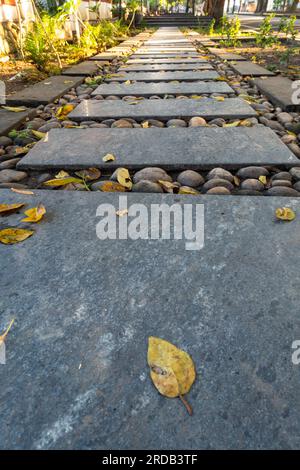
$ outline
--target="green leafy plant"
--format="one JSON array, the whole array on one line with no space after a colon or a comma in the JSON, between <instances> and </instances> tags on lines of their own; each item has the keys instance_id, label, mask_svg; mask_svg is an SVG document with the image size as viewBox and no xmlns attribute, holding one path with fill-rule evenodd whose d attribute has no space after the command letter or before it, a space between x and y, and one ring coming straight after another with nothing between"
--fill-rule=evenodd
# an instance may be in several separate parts
<instances>
[{"instance_id":1,"label":"green leafy plant","mask_svg":"<svg viewBox=\"0 0 300 470\"><path fill-rule=\"evenodd\" d=\"M215 30L214 31L216 21L214 17L210 22L208 29L208 33L210 37L211 36L214 34Z\"/></svg>"},{"instance_id":2,"label":"green leafy plant","mask_svg":"<svg viewBox=\"0 0 300 470\"><path fill-rule=\"evenodd\" d=\"M276 15L272 14L269 14L271 15L266 16L260 26L258 34L256 36L256 44L261 47L266 48L264 47L269 47L278 43L278 39L275 34L275 32L272 26L271 21L274 17Z\"/></svg>"},{"instance_id":3,"label":"green leafy plant","mask_svg":"<svg viewBox=\"0 0 300 470\"><path fill-rule=\"evenodd\" d=\"M220 42L228 47L236 47L239 43L238 38L240 34L241 27L241 23L238 17L236 17L229 19L228 17L224 16L223 16L220 21L221 35L226 38Z\"/></svg>"},{"instance_id":4,"label":"green leafy plant","mask_svg":"<svg viewBox=\"0 0 300 470\"><path fill-rule=\"evenodd\" d=\"M295 26L296 19L297 19L295 15L293 15L293 16L281 18L279 26L279 32L284 33L288 41L290 39L295 40L297 33Z\"/></svg>"}]
</instances>

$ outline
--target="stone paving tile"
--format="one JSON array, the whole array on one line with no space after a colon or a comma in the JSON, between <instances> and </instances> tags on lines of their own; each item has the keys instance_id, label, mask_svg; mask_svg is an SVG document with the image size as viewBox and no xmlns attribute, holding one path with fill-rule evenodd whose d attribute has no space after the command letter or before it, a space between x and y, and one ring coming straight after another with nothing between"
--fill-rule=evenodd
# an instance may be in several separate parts
<instances>
[{"instance_id":1,"label":"stone paving tile","mask_svg":"<svg viewBox=\"0 0 300 470\"><path fill-rule=\"evenodd\" d=\"M286 111L300 111L299 93L294 85L293 86L294 82L285 77L280 76L276 77L273 77L262 80L263 79L254 79L253 82L258 88L261 92L269 98L272 103L280 107Z\"/></svg>"},{"instance_id":2,"label":"stone paving tile","mask_svg":"<svg viewBox=\"0 0 300 470\"><path fill-rule=\"evenodd\" d=\"M175 80L186 81L209 80L214 80L221 76L217 72L213 70L214 71L197 71L193 72L183 71L178 72L174 71L170 72L148 72L126 73L122 71L117 72L116 74L112 74L110 77L105 79L106 82L112 82L119 81L117 82L133 81L154 82L171 81Z\"/></svg>"},{"instance_id":3,"label":"stone paving tile","mask_svg":"<svg viewBox=\"0 0 300 470\"><path fill-rule=\"evenodd\" d=\"M170 65L177 64L199 64L208 63L207 59L200 58L200 56L197 58L179 58L181 59L173 58L160 58L152 59L144 58L134 59L128 58L130 59L126 61L126 64L158 64L172 64Z\"/></svg>"},{"instance_id":4,"label":"stone paving tile","mask_svg":"<svg viewBox=\"0 0 300 470\"><path fill-rule=\"evenodd\" d=\"M133 105L129 102L108 100L104 101L94 100L84 100L68 115L69 119L76 121L93 120L109 119L130 118L141 120L148 119L157 119L165 121L177 117L186 118L190 118L194 116L201 116L208 119L213 119L218 117L222 117L226 119L239 118L244 118L257 116L257 113L244 101L237 98L229 98L220 102L213 99L205 98L200 100L187 99L183 100L145 100L139 101L133 100Z\"/></svg>"},{"instance_id":5,"label":"stone paving tile","mask_svg":"<svg viewBox=\"0 0 300 470\"><path fill-rule=\"evenodd\" d=\"M208 47L209 52L216 56L217 57L223 60L236 61L246 61L247 59L239 54L235 54L230 52L227 52L226 49L219 49L215 47L214 48L210 47L209 49Z\"/></svg>"},{"instance_id":6,"label":"stone paving tile","mask_svg":"<svg viewBox=\"0 0 300 470\"><path fill-rule=\"evenodd\" d=\"M181 169L204 169L216 167L229 168L237 168L242 166L257 165L291 166L296 165L300 162L281 141L273 131L263 126L255 127L221 128L205 127L189 128L107 129L94 128L86 129L54 129L49 132L46 142L40 141L19 161L17 169L39 169L45 171L49 169L75 169L95 167L105 169L112 169L123 166L136 169L151 166L158 166L168 169L176 170ZM103 162L102 157L111 152L117 160L111 162Z\"/></svg>"},{"instance_id":7,"label":"stone paving tile","mask_svg":"<svg viewBox=\"0 0 300 470\"><path fill-rule=\"evenodd\" d=\"M28 118L32 117L36 114L36 110L28 108L21 112L16 112L8 111L0 107L0 135L6 135L10 130L14 129L18 129L24 122Z\"/></svg>"},{"instance_id":8,"label":"stone paving tile","mask_svg":"<svg viewBox=\"0 0 300 470\"><path fill-rule=\"evenodd\" d=\"M47 104L54 101L66 93L72 88L81 84L84 80L84 76L69 76L59 75L50 77L44 80L7 97L7 105L18 105L37 106L41 104Z\"/></svg>"},{"instance_id":9,"label":"stone paving tile","mask_svg":"<svg viewBox=\"0 0 300 470\"><path fill-rule=\"evenodd\" d=\"M167 94L170 95L200 95L206 93L210 94L214 93L229 94L234 94L234 90L225 82L213 81L203 82L186 82L176 83L168 82L148 83L136 82L128 84L122 83L104 83L98 86L91 96L99 95L106 96L138 96L149 97L154 95L163 96Z\"/></svg>"},{"instance_id":10,"label":"stone paving tile","mask_svg":"<svg viewBox=\"0 0 300 470\"><path fill-rule=\"evenodd\" d=\"M275 208L287 205L286 198L229 197L128 194L129 223L137 217L131 204L140 204L152 219L151 204L175 204L184 215L184 203L193 209L193 227L201 228L195 204L204 204L204 247L200 250L187 251L189 240L173 240L174 226L171 216L171 240L98 239L96 229L103 218L98 214L102 203L114 213L119 210L119 194L54 191L35 191L36 196L26 196L27 208L42 202L48 211L42 221L34 227L36 234L16 246L0 245L1 267L6 277L1 284L1 332L15 317L15 323L6 341L6 366L1 378L0 397L1 418L5 424L0 434L1 449L203 449L299 449L300 443L297 424L300 420L299 369L291 363L293 340L300 337L299 296L299 243L300 217L289 223L277 223L274 216ZM147 363L147 345L149 336L162 337L191 354L197 371L197 378L187 397L195 415L190 418L179 400L162 397L152 384ZM24 202L24 197L2 189L2 200L8 203ZM288 200L288 205L300 214L300 198ZM20 225L20 214L11 214L9 225ZM6 226L8 221L2 217L0 226ZM118 218L125 224L127 217Z\"/></svg>"},{"instance_id":11,"label":"stone paving tile","mask_svg":"<svg viewBox=\"0 0 300 470\"><path fill-rule=\"evenodd\" d=\"M261 66L260 66L249 61L245 61L231 62L229 60L228 64L232 67L232 69L240 75L245 76L268 76L266 75L274 76L274 73Z\"/></svg>"},{"instance_id":12,"label":"stone paving tile","mask_svg":"<svg viewBox=\"0 0 300 470\"><path fill-rule=\"evenodd\" d=\"M196 63L184 64L146 64L126 65L126 64L119 69L122 72L135 72L168 71L177 71L186 70L190 71L199 70L206 70L213 69L213 66L207 62L208 63L202 63L194 64Z\"/></svg>"},{"instance_id":13,"label":"stone paving tile","mask_svg":"<svg viewBox=\"0 0 300 470\"><path fill-rule=\"evenodd\" d=\"M86 76L95 75L99 70L98 64L99 65L101 65L101 61L99 62L93 60L91 61L85 61L73 66L66 69L61 73L64 75L81 75Z\"/></svg>"}]
</instances>

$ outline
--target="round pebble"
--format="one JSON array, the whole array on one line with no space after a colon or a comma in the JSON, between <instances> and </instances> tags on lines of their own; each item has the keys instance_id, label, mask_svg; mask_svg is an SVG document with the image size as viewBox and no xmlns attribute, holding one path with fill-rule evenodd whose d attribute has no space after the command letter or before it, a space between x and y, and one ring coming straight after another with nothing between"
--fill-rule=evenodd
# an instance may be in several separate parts
<instances>
[{"instance_id":1,"label":"round pebble","mask_svg":"<svg viewBox=\"0 0 300 470\"><path fill-rule=\"evenodd\" d=\"M200 174L195 171L191 170L185 170L178 175L177 180L180 184L184 186L188 186L194 188L198 187L204 184L205 180L204 179Z\"/></svg>"},{"instance_id":2,"label":"round pebble","mask_svg":"<svg viewBox=\"0 0 300 470\"><path fill-rule=\"evenodd\" d=\"M265 188L263 183L262 183L257 179L245 179L241 184L241 189L253 190L258 191L263 191Z\"/></svg>"},{"instance_id":3,"label":"round pebble","mask_svg":"<svg viewBox=\"0 0 300 470\"><path fill-rule=\"evenodd\" d=\"M183 120L179 119L172 119L168 121L167 120L166 126L169 127L187 127L187 123Z\"/></svg>"},{"instance_id":4,"label":"round pebble","mask_svg":"<svg viewBox=\"0 0 300 470\"><path fill-rule=\"evenodd\" d=\"M128 122L127 120L121 119L116 121L110 126L113 128L131 128L133 127L132 123Z\"/></svg>"},{"instance_id":5,"label":"round pebble","mask_svg":"<svg viewBox=\"0 0 300 470\"><path fill-rule=\"evenodd\" d=\"M163 190L161 186L157 183L152 181L146 180L140 180L140 181L132 186L132 192L146 192L163 193Z\"/></svg>"},{"instance_id":6,"label":"round pebble","mask_svg":"<svg viewBox=\"0 0 300 470\"><path fill-rule=\"evenodd\" d=\"M263 167L251 166L252 167L247 167L239 169L236 175L240 178L243 179L258 179L260 175L261 176L267 176L269 173L267 169Z\"/></svg>"},{"instance_id":7,"label":"round pebble","mask_svg":"<svg viewBox=\"0 0 300 470\"><path fill-rule=\"evenodd\" d=\"M158 180L162 180L170 182L172 182L172 178L162 169L157 167L147 167L143 169L136 172L133 177L133 183L137 183L142 180L146 180L156 182L158 182Z\"/></svg>"},{"instance_id":8,"label":"round pebble","mask_svg":"<svg viewBox=\"0 0 300 470\"><path fill-rule=\"evenodd\" d=\"M211 188L220 187L224 187L231 191L235 188L234 187L230 181L224 179L218 178L214 178L208 181L203 185L203 189L206 191L210 190Z\"/></svg>"},{"instance_id":9,"label":"round pebble","mask_svg":"<svg viewBox=\"0 0 300 470\"><path fill-rule=\"evenodd\" d=\"M206 194L223 195L229 195L231 194L229 189L225 187L219 186L220 187L215 187L208 190Z\"/></svg>"},{"instance_id":10,"label":"round pebble","mask_svg":"<svg viewBox=\"0 0 300 470\"><path fill-rule=\"evenodd\" d=\"M189 122L189 127L195 127L206 126L207 124L206 120L204 118L195 116L197 117L195 117L191 118Z\"/></svg>"},{"instance_id":11,"label":"round pebble","mask_svg":"<svg viewBox=\"0 0 300 470\"><path fill-rule=\"evenodd\" d=\"M219 178L233 182L234 178L232 174L229 171L222 168L218 168L218 167L213 169L208 173L207 178L209 180L215 178Z\"/></svg>"},{"instance_id":12,"label":"round pebble","mask_svg":"<svg viewBox=\"0 0 300 470\"><path fill-rule=\"evenodd\" d=\"M279 187L273 187L267 190L265 193L268 196L285 196L296 197L300 196L300 193L294 189L281 186Z\"/></svg>"}]
</instances>

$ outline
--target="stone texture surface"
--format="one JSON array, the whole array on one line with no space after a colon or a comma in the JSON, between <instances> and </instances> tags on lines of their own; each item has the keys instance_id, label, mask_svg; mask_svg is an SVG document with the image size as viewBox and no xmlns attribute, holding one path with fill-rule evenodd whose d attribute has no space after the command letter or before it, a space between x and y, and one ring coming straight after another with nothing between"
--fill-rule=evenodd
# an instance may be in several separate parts
<instances>
[{"instance_id":1,"label":"stone texture surface","mask_svg":"<svg viewBox=\"0 0 300 470\"><path fill-rule=\"evenodd\" d=\"M200 57L196 58L184 58L184 57L179 59L173 58L158 58L154 59L144 58L131 58L133 57L132 55L126 63L127 64L188 64L192 63L197 64L205 63L208 61L207 60Z\"/></svg>"},{"instance_id":2,"label":"stone texture surface","mask_svg":"<svg viewBox=\"0 0 300 470\"><path fill-rule=\"evenodd\" d=\"M7 134L10 130L19 128L27 118L33 117L37 112L33 109L28 108L24 111L20 112L13 112L0 108L0 136Z\"/></svg>"},{"instance_id":3,"label":"stone texture surface","mask_svg":"<svg viewBox=\"0 0 300 470\"><path fill-rule=\"evenodd\" d=\"M214 47L209 47L208 49L210 53L223 60L236 61L242 61L247 60L247 59L239 54L235 54L230 52L227 52L226 49L221 49Z\"/></svg>"},{"instance_id":4,"label":"stone texture surface","mask_svg":"<svg viewBox=\"0 0 300 470\"><path fill-rule=\"evenodd\" d=\"M77 76L75 77L59 75L57 76L53 76L20 91L12 95L7 97L7 105L18 105L37 106L41 104L46 104L53 101L63 95L67 93L70 89L79 85L84 81L84 77Z\"/></svg>"},{"instance_id":5,"label":"stone texture surface","mask_svg":"<svg viewBox=\"0 0 300 470\"><path fill-rule=\"evenodd\" d=\"M197 82L175 83L166 83L162 82L156 83L146 83L148 84L137 82L128 84L120 83L100 84L92 94L92 95L113 96L140 96L147 97L155 95L159 96L167 94L174 95L196 95L206 93L215 93L230 94L235 92L226 82L210 81L212 82Z\"/></svg>"},{"instance_id":6,"label":"stone texture surface","mask_svg":"<svg viewBox=\"0 0 300 470\"><path fill-rule=\"evenodd\" d=\"M278 106L287 111L299 111L300 107L300 103L295 102L299 100L299 92L297 92L297 88L292 88L293 82L285 77L280 76L278 77L274 77L268 78L264 80L258 79L253 80L254 84L258 87L261 92L269 98L272 103ZM292 100L293 92L296 99Z\"/></svg>"},{"instance_id":7,"label":"stone texture surface","mask_svg":"<svg viewBox=\"0 0 300 470\"><path fill-rule=\"evenodd\" d=\"M148 59L162 59L172 58L177 59L184 58L188 59L193 58L199 58L200 54L197 52L185 52L187 53L182 52L156 53L139 53L135 52L132 56L131 54L131 59L139 59L143 58Z\"/></svg>"},{"instance_id":8,"label":"stone texture surface","mask_svg":"<svg viewBox=\"0 0 300 470\"><path fill-rule=\"evenodd\" d=\"M88 118L92 120L96 119L123 118L130 118L142 120L152 118L162 120L168 120L176 117L187 118L197 116L214 119L212 118L222 117L230 119L233 118L244 118L256 116L256 112L245 102L237 98L229 98L221 102L212 99L206 98L199 100L151 100L133 101L135 105L130 105L129 102L121 101L104 101L90 100L82 101L68 116L69 119L76 121L82 121Z\"/></svg>"},{"instance_id":9,"label":"stone texture surface","mask_svg":"<svg viewBox=\"0 0 300 470\"><path fill-rule=\"evenodd\" d=\"M80 63L66 69L61 73L64 75L69 75L73 76L73 75L77 76L81 75L85 76L94 75L99 71L98 63L96 60L92 60L94 61L84 61ZM102 63L100 62L99 62L100 65Z\"/></svg>"},{"instance_id":10,"label":"stone texture surface","mask_svg":"<svg viewBox=\"0 0 300 470\"><path fill-rule=\"evenodd\" d=\"M195 63L191 62L193 63L173 64L132 64L126 65L118 70L121 72L149 72L154 71L152 72L159 71L179 71L183 70L187 71L202 70L206 70L213 69L213 66L207 62L207 63Z\"/></svg>"},{"instance_id":11,"label":"stone texture surface","mask_svg":"<svg viewBox=\"0 0 300 470\"><path fill-rule=\"evenodd\" d=\"M265 68L254 63L249 61L238 61L237 63L233 62L229 62L229 64L239 75L246 76L265 76L269 75L270 76L274 76L274 73Z\"/></svg>"},{"instance_id":12,"label":"stone texture surface","mask_svg":"<svg viewBox=\"0 0 300 470\"><path fill-rule=\"evenodd\" d=\"M299 367L291 362L293 340L300 338L299 304L300 300L299 259L300 218L290 223L276 222L274 215L275 209L287 204L287 198L234 197L234 205L230 196L185 196L132 194L128 196L129 203L144 203L148 208L151 203L203 203L205 207L205 245L201 251L186 251L184 240L109 240L101 241L96 237L97 207L102 203L110 203L118 210L118 195L36 191L36 197L25 197L29 207L40 201L46 205L47 213L43 221L35 226L36 234L24 242L14 246L0 245L1 267L5 275L1 287L1 332L14 315L15 323L6 340L6 364L1 375L0 400L1 419L5 423L0 434L0 449L296 449L300 447L299 422L300 418ZM197 378L188 396L195 415L190 417L178 399L168 399L160 395L151 383L147 362L147 342L150 335L161 337L172 342L190 353L196 365ZM5 202L24 202L24 197L2 189L2 197ZM300 200L288 199L288 206L300 213ZM9 216L9 225L19 225L20 215ZM1 218L0 225L7 226L6 218Z\"/></svg>"},{"instance_id":13,"label":"stone texture surface","mask_svg":"<svg viewBox=\"0 0 300 470\"><path fill-rule=\"evenodd\" d=\"M228 168L251 165L278 165L282 164L292 166L297 165L299 161L271 130L262 126L255 128L209 128L205 127L189 128L173 128L163 129L157 128L137 129L55 129L49 132L47 142L39 141L17 165L18 169L30 168L35 169L62 168L68 169L86 167L113 168L124 166L131 168L142 168L148 166L157 166L176 169L209 168L220 166ZM116 161L104 163L101 158L108 153L114 153Z\"/></svg>"},{"instance_id":14,"label":"stone texture surface","mask_svg":"<svg viewBox=\"0 0 300 470\"><path fill-rule=\"evenodd\" d=\"M213 80L219 77L219 74L215 71L194 71L196 72L185 71L175 72L177 71L169 72L138 72L134 73L119 71L110 78L106 78L105 81L108 82L117 81L121 82L129 80L132 81L155 82L171 81L176 80L185 81L208 80Z\"/></svg>"}]
</instances>

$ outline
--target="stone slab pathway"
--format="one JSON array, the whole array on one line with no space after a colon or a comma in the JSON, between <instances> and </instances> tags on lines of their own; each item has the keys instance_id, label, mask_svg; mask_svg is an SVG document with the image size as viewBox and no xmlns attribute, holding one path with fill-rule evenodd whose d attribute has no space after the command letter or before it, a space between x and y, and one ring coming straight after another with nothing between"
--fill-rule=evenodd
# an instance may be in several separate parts
<instances>
[{"instance_id":1,"label":"stone slab pathway","mask_svg":"<svg viewBox=\"0 0 300 470\"><path fill-rule=\"evenodd\" d=\"M117 119L126 118L131 118L139 120L144 120L149 118L161 120L165 121L176 117L186 119L196 116L200 116L209 119L221 117L228 119L239 118L246 118L258 115L245 101L237 98L229 98L224 101L220 102L213 99L205 98L200 100L187 99L183 100L145 100L128 102L122 101L110 101L84 100L69 114L69 118L74 121L99 120L113 118Z\"/></svg>"},{"instance_id":2,"label":"stone slab pathway","mask_svg":"<svg viewBox=\"0 0 300 470\"><path fill-rule=\"evenodd\" d=\"M85 61L73 66L66 69L62 72L62 75L69 75L73 76L73 75L77 76L81 75L86 76L95 75L99 69L99 65L101 65L101 61L97 62L96 60L91 60L89 61Z\"/></svg>"},{"instance_id":3,"label":"stone slab pathway","mask_svg":"<svg viewBox=\"0 0 300 470\"><path fill-rule=\"evenodd\" d=\"M232 68L234 70L240 75L243 76L274 76L274 73L263 67L253 63L254 62L246 61L239 61L237 62L229 62L229 64Z\"/></svg>"},{"instance_id":4,"label":"stone slab pathway","mask_svg":"<svg viewBox=\"0 0 300 470\"><path fill-rule=\"evenodd\" d=\"M192 63L174 64L152 64L154 65L148 64L131 64L127 65L127 64L120 68L120 72L145 72L166 71L182 71L180 70L189 71L208 70L213 69L213 66L207 62L208 63L202 62L198 63L190 62Z\"/></svg>"},{"instance_id":5,"label":"stone slab pathway","mask_svg":"<svg viewBox=\"0 0 300 470\"><path fill-rule=\"evenodd\" d=\"M142 97L173 95L185 95L189 96L194 95L200 95L204 93L209 94L215 93L226 94L231 94L235 91L225 82L218 82L210 81L206 82L201 81L197 82L185 82L177 83L167 82L150 83L134 82L129 84L121 83L104 83L98 86L91 96L103 95L101 96L127 96L129 95Z\"/></svg>"},{"instance_id":6,"label":"stone slab pathway","mask_svg":"<svg viewBox=\"0 0 300 470\"><path fill-rule=\"evenodd\" d=\"M208 49L210 53L211 53L222 60L235 61L247 61L247 59L239 54L235 54L230 52L228 52L224 49L220 49L211 47L209 48Z\"/></svg>"},{"instance_id":7,"label":"stone slab pathway","mask_svg":"<svg viewBox=\"0 0 300 470\"><path fill-rule=\"evenodd\" d=\"M17 169L39 169L44 170L61 168L66 169L75 169L95 167L105 169L112 169L124 166L131 169L137 169L150 166L158 166L166 169L177 170L202 168L206 169L214 167L233 168L252 165L278 165L295 166L299 161L271 130L263 126L259 126L255 128L212 128L206 127L188 128L173 128L163 129L159 128L139 129L54 129L50 131L45 142L41 141L17 164ZM107 153L111 153L116 157L115 161L105 163L102 159Z\"/></svg>"},{"instance_id":8,"label":"stone slab pathway","mask_svg":"<svg viewBox=\"0 0 300 470\"><path fill-rule=\"evenodd\" d=\"M126 64L153 64L154 61L156 65L157 64L171 64L169 65L178 64L197 64L206 63L208 59L204 59L200 57L202 56L198 56L197 58L184 58L184 57L179 59L175 58L156 58L158 59L147 58L131 59L127 60Z\"/></svg>"},{"instance_id":9,"label":"stone slab pathway","mask_svg":"<svg viewBox=\"0 0 300 470\"><path fill-rule=\"evenodd\" d=\"M112 74L110 78L106 78L105 82L110 82L115 81L124 82L128 80L132 81L155 82L179 80L182 81L213 80L218 78L221 76L215 71L197 71L193 72L183 71L161 72L146 72L148 73L139 72L133 73L120 71L120 73Z\"/></svg>"},{"instance_id":10,"label":"stone slab pathway","mask_svg":"<svg viewBox=\"0 0 300 470\"><path fill-rule=\"evenodd\" d=\"M41 104L47 104L54 101L58 98L67 93L70 89L79 85L84 81L84 76L75 76L75 77L59 75L50 77L44 80L7 97L7 105L14 105L37 106Z\"/></svg>"},{"instance_id":11,"label":"stone slab pathway","mask_svg":"<svg viewBox=\"0 0 300 470\"><path fill-rule=\"evenodd\" d=\"M4 109L0 108L0 135L6 135L10 130L14 129L18 129L24 122L27 119L34 116L37 110L28 108L20 112L16 112L8 111Z\"/></svg>"},{"instance_id":12,"label":"stone slab pathway","mask_svg":"<svg viewBox=\"0 0 300 470\"><path fill-rule=\"evenodd\" d=\"M279 76L277 77L268 78L264 80L260 79L255 79L254 83L262 93L268 97L275 105L280 107L286 111L296 111L300 109L300 104L299 95L300 95L297 91L300 87L295 87L294 82L285 77Z\"/></svg>"},{"instance_id":13,"label":"stone slab pathway","mask_svg":"<svg viewBox=\"0 0 300 470\"><path fill-rule=\"evenodd\" d=\"M14 314L15 324L6 343L7 364L1 378L0 407L4 426L0 434L0 449L217 449L221 448L256 449L300 448L300 435L294 427L300 420L299 369L291 363L291 343L300 336L299 297L299 242L300 220L280 225L274 219L274 210L286 204L286 198L241 198L202 196L201 201L205 209L205 247L199 251L186 251L184 240L98 240L95 229L101 219L95 215L99 204L110 204L117 211L119 207L119 194L37 191L35 196L27 196L26 203L31 208L41 201L48 209L43 222L35 226L36 233L24 243L11 247L0 245L1 268L5 274L1 299L1 319L7 325ZM195 414L191 419L179 400L163 398L150 381L147 363L147 342L150 335L167 339L190 353L196 365L197 378L188 397ZM196 205L194 196L128 194L128 204L142 204L150 212L150 204L172 203ZM8 203L24 202L24 197L2 189L2 199ZM289 206L300 213L300 199L289 199ZM12 214L9 219L12 226L19 223L20 215ZM286 301L287 288L289 293L288 309ZM19 390L26 391L19 400ZM277 274L280 266L280 282Z\"/></svg>"}]
</instances>

